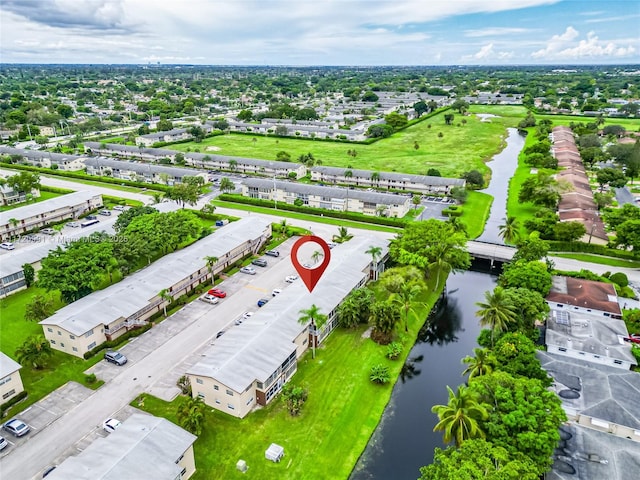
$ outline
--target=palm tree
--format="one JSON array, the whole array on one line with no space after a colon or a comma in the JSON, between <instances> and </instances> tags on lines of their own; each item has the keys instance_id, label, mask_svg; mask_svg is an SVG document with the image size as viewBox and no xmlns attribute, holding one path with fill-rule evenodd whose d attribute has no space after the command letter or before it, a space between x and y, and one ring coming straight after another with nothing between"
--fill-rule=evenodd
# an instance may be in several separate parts
<instances>
[{"instance_id":1,"label":"palm tree","mask_svg":"<svg viewBox=\"0 0 640 480\"><path fill-rule=\"evenodd\" d=\"M328 319L327 315L320 313L320 309L314 303L308 310L300 310L301 317L298 320L299 323L305 325L310 322L310 331L313 337L312 344L312 358L315 359L315 349L317 345L317 330L322 328Z\"/></svg>"},{"instance_id":2,"label":"palm tree","mask_svg":"<svg viewBox=\"0 0 640 480\"><path fill-rule=\"evenodd\" d=\"M509 324L515 322L516 318L516 314L510 301L505 291L502 287L498 286L492 291L485 291L485 298L486 302L477 302L476 305L481 308L476 312L476 316L480 317L480 325L491 328L491 344L494 345L494 331L503 332Z\"/></svg>"},{"instance_id":3,"label":"palm tree","mask_svg":"<svg viewBox=\"0 0 640 480\"><path fill-rule=\"evenodd\" d=\"M106 262L108 263L104 266L106 271L109 276L109 283L113 285L113 273L118 270L118 269L120 265L117 259L112 257Z\"/></svg>"},{"instance_id":4,"label":"palm tree","mask_svg":"<svg viewBox=\"0 0 640 480\"><path fill-rule=\"evenodd\" d=\"M404 317L405 331L408 332L408 318L409 312L413 310L416 305L415 300L420 294L422 290L421 286L415 283L405 282L401 286L399 291L391 295L391 300L398 304L402 309L403 315Z\"/></svg>"},{"instance_id":5,"label":"palm tree","mask_svg":"<svg viewBox=\"0 0 640 480\"><path fill-rule=\"evenodd\" d=\"M158 295L162 301L164 316L167 317L167 312L166 307L168 301L169 303L172 299L172 297L170 294L167 289L162 289L158 294Z\"/></svg>"},{"instance_id":6,"label":"palm tree","mask_svg":"<svg viewBox=\"0 0 640 480\"><path fill-rule=\"evenodd\" d=\"M324 256L324 255L321 251L317 250L312 253L311 258L314 263L314 264L319 262L320 258L323 258Z\"/></svg>"},{"instance_id":7,"label":"palm tree","mask_svg":"<svg viewBox=\"0 0 640 480\"><path fill-rule=\"evenodd\" d=\"M12 227L12 236L11 234L12 238L16 233L17 226L19 222L16 218L10 218L9 221Z\"/></svg>"},{"instance_id":8,"label":"palm tree","mask_svg":"<svg viewBox=\"0 0 640 480\"><path fill-rule=\"evenodd\" d=\"M499 234L507 244L513 244L517 242L519 236L520 224L518 220L515 216L509 216L508 218L504 219L505 223L499 226Z\"/></svg>"},{"instance_id":9,"label":"palm tree","mask_svg":"<svg viewBox=\"0 0 640 480\"><path fill-rule=\"evenodd\" d=\"M352 170L348 169L344 171L343 177L344 175L345 179L351 179L353 177L353 173Z\"/></svg>"},{"instance_id":10,"label":"palm tree","mask_svg":"<svg viewBox=\"0 0 640 480\"><path fill-rule=\"evenodd\" d=\"M412 200L413 205L414 203L414 210L417 209L418 205L420 205L421 201L421 196L419 195L413 195Z\"/></svg>"},{"instance_id":11,"label":"palm tree","mask_svg":"<svg viewBox=\"0 0 640 480\"><path fill-rule=\"evenodd\" d=\"M179 425L195 435L200 435L202 432L202 424L204 417L204 403L201 397L198 396L194 397L189 396L182 399L178 405L176 414Z\"/></svg>"},{"instance_id":12,"label":"palm tree","mask_svg":"<svg viewBox=\"0 0 640 480\"><path fill-rule=\"evenodd\" d=\"M366 254L370 254L372 257L372 262L374 266L373 270L374 272L374 280L378 279L377 278L378 266L378 261L380 258L382 254L382 248L380 247L374 246L370 246L368 250L365 251Z\"/></svg>"},{"instance_id":13,"label":"palm tree","mask_svg":"<svg viewBox=\"0 0 640 480\"><path fill-rule=\"evenodd\" d=\"M447 274L452 270L452 266L450 262L453 249L453 245L445 243L440 243L434 247L434 252L435 260L430 264L428 266L430 274L436 271L436 283L434 287L434 292L438 290L440 281L441 273L444 272Z\"/></svg>"},{"instance_id":14,"label":"palm tree","mask_svg":"<svg viewBox=\"0 0 640 480\"><path fill-rule=\"evenodd\" d=\"M46 364L47 359L53 354L49 341L42 335L35 335L30 337L16 350L15 354L18 362L24 365L30 365L35 369L42 369Z\"/></svg>"},{"instance_id":15,"label":"palm tree","mask_svg":"<svg viewBox=\"0 0 640 480\"><path fill-rule=\"evenodd\" d=\"M463 376L469 374L469 382L476 377L492 373L495 364L495 360L488 349L480 348L474 348L474 356L466 356L461 362L468 365L462 373Z\"/></svg>"},{"instance_id":16,"label":"palm tree","mask_svg":"<svg viewBox=\"0 0 640 480\"><path fill-rule=\"evenodd\" d=\"M224 193L224 192L231 191L235 190L235 184L229 178L225 177L223 177L220 182L219 189L220 187L220 191Z\"/></svg>"},{"instance_id":17,"label":"palm tree","mask_svg":"<svg viewBox=\"0 0 640 480\"><path fill-rule=\"evenodd\" d=\"M204 259L211 275L212 285L213 286L215 285L214 280L215 282L215 279L213 271L213 266L218 263L219 259L218 257L212 256L205 256Z\"/></svg>"},{"instance_id":18,"label":"palm tree","mask_svg":"<svg viewBox=\"0 0 640 480\"><path fill-rule=\"evenodd\" d=\"M231 159L229 162L229 167L231 171L235 171L237 167L238 162L234 159Z\"/></svg>"},{"instance_id":19,"label":"palm tree","mask_svg":"<svg viewBox=\"0 0 640 480\"><path fill-rule=\"evenodd\" d=\"M378 172L372 172L370 179L373 186L374 181L377 185L380 180L380 173Z\"/></svg>"},{"instance_id":20,"label":"palm tree","mask_svg":"<svg viewBox=\"0 0 640 480\"><path fill-rule=\"evenodd\" d=\"M462 232L466 235L467 235L467 231L466 226L460 219L459 217L452 217L454 216L447 218L447 223L451 224L452 228L453 228L454 232Z\"/></svg>"},{"instance_id":21,"label":"palm tree","mask_svg":"<svg viewBox=\"0 0 640 480\"><path fill-rule=\"evenodd\" d=\"M163 199L163 193L159 192L153 192L152 195L155 204L161 203Z\"/></svg>"},{"instance_id":22,"label":"palm tree","mask_svg":"<svg viewBox=\"0 0 640 480\"><path fill-rule=\"evenodd\" d=\"M485 438L485 434L481 429L478 422L487 418L488 414L485 408L476 399L473 395L472 391L462 385L458 387L456 394L447 386L449 401L447 405L436 405L432 407L431 411L438 415L439 421L433 429L434 432L439 430L444 432L443 439L445 443L449 443L453 440L458 448L465 440L476 438Z\"/></svg>"},{"instance_id":23,"label":"palm tree","mask_svg":"<svg viewBox=\"0 0 640 480\"><path fill-rule=\"evenodd\" d=\"M349 234L347 228L345 227L338 227L338 233L337 235L333 235L332 240L338 243L343 243L353 238L353 235Z\"/></svg>"}]
</instances>

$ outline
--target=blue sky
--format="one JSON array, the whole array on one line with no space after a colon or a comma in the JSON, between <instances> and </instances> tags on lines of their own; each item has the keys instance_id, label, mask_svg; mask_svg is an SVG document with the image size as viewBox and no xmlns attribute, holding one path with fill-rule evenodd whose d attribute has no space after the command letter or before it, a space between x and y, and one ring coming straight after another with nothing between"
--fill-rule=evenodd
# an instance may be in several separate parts
<instances>
[{"instance_id":1,"label":"blue sky","mask_svg":"<svg viewBox=\"0 0 640 480\"><path fill-rule=\"evenodd\" d=\"M164 63L239 65L507 65L540 64L640 64L640 0L263 0L0 0L0 63Z\"/></svg>"}]
</instances>

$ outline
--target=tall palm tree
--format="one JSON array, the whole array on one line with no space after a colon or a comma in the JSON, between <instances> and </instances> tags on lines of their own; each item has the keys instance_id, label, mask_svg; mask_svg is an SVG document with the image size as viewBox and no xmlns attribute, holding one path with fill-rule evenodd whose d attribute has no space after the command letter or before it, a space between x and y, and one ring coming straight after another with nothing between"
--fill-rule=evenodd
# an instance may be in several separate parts
<instances>
[{"instance_id":1,"label":"tall palm tree","mask_svg":"<svg viewBox=\"0 0 640 480\"><path fill-rule=\"evenodd\" d=\"M182 399L178 405L176 414L179 425L195 435L200 435L202 431L202 424L204 417L204 402L199 396L193 397L189 396Z\"/></svg>"},{"instance_id":2,"label":"tall palm tree","mask_svg":"<svg viewBox=\"0 0 640 480\"><path fill-rule=\"evenodd\" d=\"M471 390L461 384L455 394L449 386L447 386L449 401L447 405L436 405L432 407L431 411L438 415L439 421L432 431L444 431L443 437L444 443L449 443L453 440L458 448L465 440L476 438L485 438L485 434L480 427L479 422L489 416L486 410L476 399Z\"/></svg>"},{"instance_id":3,"label":"tall palm tree","mask_svg":"<svg viewBox=\"0 0 640 480\"><path fill-rule=\"evenodd\" d=\"M231 159L229 162L229 167L231 171L235 171L237 167L238 163L235 159Z\"/></svg>"},{"instance_id":4,"label":"tall palm tree","mask_svg":"<svg viewBox=\"0 0 640 480\"><path fill-rule=\"evenodd\" d=\"M377 184L379 183L380 179L380 173L378 172L372 172L370 179L372 184L375 182Z\"/></svg>"},{"instance_id":5,"label":"tall palm tree","mask_svg":"<svg viewBox=\"0 0 640 480\"><path fill-rule=\"evenodd\" d=\"M213 271L213 266L217 264L219 260L219 258L214 256L205 256L204 259L209 270L211 276L212 286L216 285L215 284L214 281L216 280L215 279Z\"/></svg>"},{"instance_id":6,"label":"tall palm tree","mask_svg":"<svg viewBox=\"0 0 640 480\"><path fill-rule=\"evenodd\" d=\"M337 235L333 235L332 240L339 243L343 243L353 238L353 235L352 235L348 233L348 229L346 227L340 226L342 227L338 227L338 233Z\"/></svg>"},{"instance_id":7,"label":"tall palm tree","mask_svg":"<svg viewBox=\"0 0 640 480\"><path fill-rule=\"evenodd\" d=\"M382 248L380 247L374 246L370 246L368 250L365 251L366 254L370 254L372 256L372 260L374 267L373 272L374 270L374 280L377 280L378 262L382 254Z\"/></svg>"},{"instance_id":8,"label":"tall palm tree","mask_svg":"<svg viewBox=\"0 0 640 480\"><path fill-rule=\"evenodd\" d=\"M474 356L467 356L462 359L462 363L468 365L462 373L463 376L469 374L469 382L476 377L492 373L495 364L495 360L488 349L482 348L474 348Z\"/></svg>"},{"instance_id":9,"label":"tall palm tree","mask_svg":"<svg viewBox=\"0 0 640 480\"><path fill-rule=\"evenodd\" d=\"M315 250L311 256L311 258L314 263L314 264L319 262L320 259L324 257L324 254L319 250Z\"/></svg>"},{"instance_id":10,"label":"tall palm tree","mask_svg":"<svg viewBox=\"0 0 640 480\"><path fill-rule=\"evenodd\" d=\"M415 300L420 294L422 290L421 286L415 283L405 282L401 286L399 291L391 295L391 300L396 303L401 307L403 314L405 327L405 331L408 332L408 318L409 312L415 308L416 304Z\"/></svg>"},{"instance_id":11,"label":"tall palm tree","mask_svg":"<svg viewBox=\"0 0 640 480\"><path fill-rule=\"evenodd\" d=\"M314 303L310 308L305 310L300 310L300 317L298 320L299 323L305 325L310 322L310 329L313 337L312 344L312 358L315 359L315 349L317 345L317 330L322 328L328 319L327 315L322 314L319 308Z\"/></svg>"},{"instance_id":12,"label":"tall palm tree","mask_svg":"<svg viewBox=\"0 0 640 480\"><path fill-rule=\"evenodd\" d=\"M434 287L434 292L438 290L441 276L441 272L447 274L452 270L451 260L451 256L454 246L446 243L440 243L434 247L434 261L428 265L429 274L436 273L436 283Z\"/></svg>"},{"instance_id":13,"label":"tall palm tree","mask_svg":"<svg viewBox=\"0 0 640 480\"><path fill-rule=\"evenodd\" d=\"M167 309L166 311L167 302L170 302L172 298L171 294L169 293L167 289L162 289L158 294L158 295L162 301L164 316L167 317Z\"/></svg>"},{"instance_id":14,"label":"tall palm tree","mask_svg":"<svg viewBox=\"0 0 640 480\"><path fill-rule=\"evenodd\" d=\"M519 236L520 224L518 220L515 216L509 216L508 218L504 219L505 223L499 226L499 235L504 239L505 243L512 244L516 243Z\"/></svg>"},{"instance_id":15,"label":"tall palm tree","mask_svg":"<svg viewBox=\"0 0 640 480\"><path fill-rule=\"evenodd\" d=\"M485 302L477 302L476 305L481 308L476 312L476 316L480 317L480 325L491 328L491 344L494 345L494 331L502 332L512 323L516 321L516 314L510 301L503 287L497 286L494 290L485 292Z\"/></svg>"}]
</instances>

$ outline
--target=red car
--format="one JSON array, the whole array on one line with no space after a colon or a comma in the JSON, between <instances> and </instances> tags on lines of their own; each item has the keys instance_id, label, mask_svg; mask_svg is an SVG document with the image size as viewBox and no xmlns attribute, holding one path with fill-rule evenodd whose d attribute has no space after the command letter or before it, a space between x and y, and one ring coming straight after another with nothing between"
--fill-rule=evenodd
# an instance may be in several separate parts
<instances>
[{"instance_id":1,"label":"red car","mask_svg":"<svg viewBox=\"0 0 640 480\"><path fill-rule=\"evenodd\" d=\"M226 293L225 291L216 288L208 290L208 294L209 294L215 297L221 298L225 298L227 294Z\"/></svg>"},{"instance_id":2,"label":"red car","mask_svg":"<svg viewBox=\"0 0 640 480\"><path fill-rule=\"evenodd\" d=\"M640 334L634 333L635 334L630 334L629 337L624 337L624 340L628 342L631 342L636 344L640 344Z\"/></svg>"}]
</instances>

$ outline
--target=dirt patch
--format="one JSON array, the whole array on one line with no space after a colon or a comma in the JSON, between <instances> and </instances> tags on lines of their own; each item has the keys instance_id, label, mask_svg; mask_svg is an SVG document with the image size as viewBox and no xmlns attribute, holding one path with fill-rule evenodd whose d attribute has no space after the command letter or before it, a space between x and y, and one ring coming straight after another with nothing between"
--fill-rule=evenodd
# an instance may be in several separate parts
<instances>
[{"instance_id":1,"label":"dirt patch","mask_svg":"<svg viewBox=\"0 0 640 480\"><path fill-rule=\"evenodd\" d=\"M217 151L221 150L221 148L216 146L207 146L205 149L205 151Z\"/></svg>"},{"instance_id":2,"label":"dirt patch","mask_svg":"<svg viewBox=\"0 0 640 480\"><path fill-rule=\"evenodd\" d=\"M362 333L361 338L370 338L371 336L372 331L373 327L371 327L367 329Z\"/></svg>"}]
</instances>

